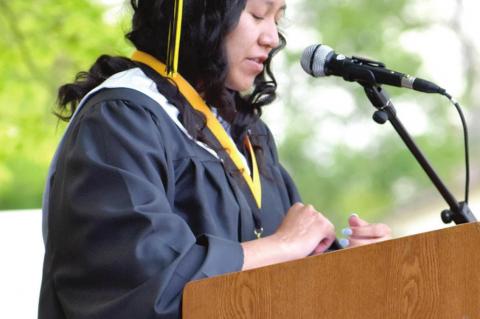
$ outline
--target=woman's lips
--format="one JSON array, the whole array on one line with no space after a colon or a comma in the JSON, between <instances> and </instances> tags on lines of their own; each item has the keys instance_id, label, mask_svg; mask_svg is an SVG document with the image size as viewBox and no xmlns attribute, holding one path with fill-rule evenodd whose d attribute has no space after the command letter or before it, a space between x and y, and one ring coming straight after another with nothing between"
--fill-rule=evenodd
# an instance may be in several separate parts
<instances>
[{"instance_id":1,"label":"woman's lips","mask_svg":"<svg viewBox=\"0 0 480 319\"><path fill-rule=\"evenodd\" d=\"M257 57L259 58L247 58L247 62L250 68L254 71L258 73L262 72L264 67L264 61L266 60L261 57Z\"/></svg>"}]
</instances>

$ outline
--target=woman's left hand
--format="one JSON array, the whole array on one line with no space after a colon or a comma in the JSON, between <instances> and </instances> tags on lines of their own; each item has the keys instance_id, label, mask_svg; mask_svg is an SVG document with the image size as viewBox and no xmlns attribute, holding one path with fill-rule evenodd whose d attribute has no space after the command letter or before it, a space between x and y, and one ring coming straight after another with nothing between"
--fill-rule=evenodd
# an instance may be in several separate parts
<instances>
[{"instance_id":1,"label":"woman's left hand","mask_svg":"<svg viewBox=\"0 0 480 319\"><path fill-rule=\"evenodd\" d=\"M347 237L348 242L344 240L340 240L345 247L355 247L359 246L383 241L391 239L391 230L389 226L385 224L379 223L375 224L371 224L362 219L356 214L352 214L348 219L348 223L350 227L343 229L342 233Z\"/></svg>"}]
</instances>

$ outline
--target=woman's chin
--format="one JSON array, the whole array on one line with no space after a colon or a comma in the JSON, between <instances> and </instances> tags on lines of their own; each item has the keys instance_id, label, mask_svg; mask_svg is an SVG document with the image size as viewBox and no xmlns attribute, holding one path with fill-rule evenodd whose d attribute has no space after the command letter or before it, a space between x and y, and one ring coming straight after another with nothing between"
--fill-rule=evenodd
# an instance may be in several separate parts
<instances>
[{"instance_id":1,"label":"woman's chin","mask_svg":"<svg viewBox=\"0 0 480 319\"><path fill-rule=\"evenodd\" d=\"M236 83L233 85L226 85L227 88L233 91L239 92L242 95L246 95L251 94L254 90L254 79L250 80L249 80Z\"/></svg>"}]
</instances>

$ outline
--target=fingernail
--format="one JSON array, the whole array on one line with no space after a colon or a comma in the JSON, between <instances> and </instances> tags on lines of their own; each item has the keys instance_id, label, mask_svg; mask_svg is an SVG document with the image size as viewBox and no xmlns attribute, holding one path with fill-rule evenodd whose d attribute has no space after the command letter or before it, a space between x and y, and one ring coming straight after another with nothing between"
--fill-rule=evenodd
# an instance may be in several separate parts
<instances>
[{"instance_id":1,"label":"fingernail","mask_svg":"<svg viewBox=\"0 0 480 319\"><path fill-rule=\"evenodd\" d=\"M353 232L351 228L345 228L343 229L342 230L342 234L345 236L351 236Z\"/></svg>"},{"instance_id":2,"label":"fingernail","mask_svg":"<svg viewBox=\"0 0 480 319\"><path fill-rule=\"evenodd\" d=\"M343 247L344 247L344 248L349 246L350 243L348 239L344 238L343 238L339 240L339 244Z\"/></svg>"},{"instance_id":3,"label":"fingernail","mask_svg":"<svg viewBox=\"0 0 480 319\"><path fill-rule=\"evenodd\" d=\"M350 217L351 216L352 217L353 216L358 217L360 216L356 213L351 213Z\"/></svg>"}]
</instances>

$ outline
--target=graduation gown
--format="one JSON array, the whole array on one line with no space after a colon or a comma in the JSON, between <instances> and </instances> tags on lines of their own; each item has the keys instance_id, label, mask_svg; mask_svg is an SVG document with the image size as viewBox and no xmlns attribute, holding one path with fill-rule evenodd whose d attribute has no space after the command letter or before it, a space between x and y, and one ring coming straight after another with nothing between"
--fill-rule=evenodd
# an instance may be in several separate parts
<instances>
[{"instance_id":1,"label":"graduation gown","mask_svg":"<svg viewBox=\"0 0 480 319\"><path fill-rule=\"evenodd\" d=\"M102 86L84 98L66 132L52 164L52 173L48 180L44 203L44 236L46 249L39 309L39 319L82 318L180 318L182 289L188 281L241 270L243 263L243 253L240 242L255 239L252 213L244 194L213 150L190 138L172 114L172 107L158 91L152 81L137 68L123 72L120 82ZM262 176L262 206L261 213L265 237L277 229L289 207L300 198L290 177L278 162L277 151L271 134L264 122L258 121L253 129L259 133L267 176Z\"/></svg>"}]
</instances>

